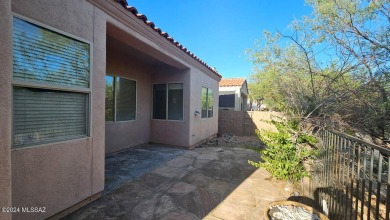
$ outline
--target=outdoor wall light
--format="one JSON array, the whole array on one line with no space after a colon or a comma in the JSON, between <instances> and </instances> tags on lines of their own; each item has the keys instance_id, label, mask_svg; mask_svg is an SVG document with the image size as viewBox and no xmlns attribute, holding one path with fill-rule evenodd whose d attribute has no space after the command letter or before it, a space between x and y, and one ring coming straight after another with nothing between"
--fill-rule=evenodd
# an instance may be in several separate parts
<instances>
[{"instance_id":1,"label":"outdoor wall light","mask_svg":"<svg viewBox=\"0 0 390 220\"><path fill-rule=\"evenodd\" d=\"M200 115L200 112L196 110L194 114L196 116Z\"/></svg>"}]
</instances>

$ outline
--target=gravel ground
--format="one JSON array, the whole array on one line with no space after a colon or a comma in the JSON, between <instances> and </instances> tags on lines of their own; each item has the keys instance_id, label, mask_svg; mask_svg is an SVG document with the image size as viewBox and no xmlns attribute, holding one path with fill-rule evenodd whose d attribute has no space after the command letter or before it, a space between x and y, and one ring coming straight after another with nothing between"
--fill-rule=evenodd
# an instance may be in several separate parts
<instances>
[{"instance_id":1,"label":"gravel ground","mask_svg":"<svg viewBox=\"0 0 390 220\"><path fill-rule=\"evenodd\" d=\"M298 207L290 205L281 205L277 206L273 206L270 208L269 215L270 215L272 220L320 220L320 218L315 214L311 213L305 209L301 207Z\"/></svg>"}]
</instances>

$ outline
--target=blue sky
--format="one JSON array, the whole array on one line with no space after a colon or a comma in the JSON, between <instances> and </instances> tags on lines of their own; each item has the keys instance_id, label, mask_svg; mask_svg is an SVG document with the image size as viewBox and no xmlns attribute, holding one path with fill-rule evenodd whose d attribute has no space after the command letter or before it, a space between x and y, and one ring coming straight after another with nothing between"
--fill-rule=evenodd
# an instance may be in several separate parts
<instances>
[{"instance_id":1,"label":"blue sky","mask_svg":"<svg viewBox=\"0 0 390 220\"><path fill-rule=\"evenodd\" d=\"M154 22L157 26L167 33L212 67L217 68L218 72L225 78L243 77L248 78L251 73L253 66L245 52L246 49L254 48L255 41L260 38L264 30L274 31L277 29L288 34L288 25L296 18L300 18L311 13L311 8L305 5L304 0L195 0L191 1L175 0L155 1L157 0L128 0L128 4L137 8L139 13L145 14L149 20Z\"/></svg>"}]
</instances>

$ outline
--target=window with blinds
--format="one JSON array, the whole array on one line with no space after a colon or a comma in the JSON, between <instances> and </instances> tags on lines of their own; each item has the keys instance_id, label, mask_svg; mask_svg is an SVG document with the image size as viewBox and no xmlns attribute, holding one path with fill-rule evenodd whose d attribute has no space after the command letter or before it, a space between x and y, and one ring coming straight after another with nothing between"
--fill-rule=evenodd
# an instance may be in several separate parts
<instances>
[{"instance_id":1,"label":"window with blinds","mask_svg":"<svg viewBox=\"0 0 390 220\"><path fill-rule=\"evenodd\" d=\"M42 27L14 16L13 23L13 136L12 148L17 148L72 139L89 136L90 72L90 44Z\"/></svg>"},{"instance_id":2,"label":"window with blinds","mask_svg":"<svg viewBox=\"0 0 390 220\"><path fill-rule=\"evenodd\" d=\"M13 78L19 80L25 80L31 82L37 82L52 85L56 85L89 88L89 83L90 64L89 57L89 44L87 44L47 29L38 26L18 18L14 17L13 30Z\"/></svg>"}]
</instances>

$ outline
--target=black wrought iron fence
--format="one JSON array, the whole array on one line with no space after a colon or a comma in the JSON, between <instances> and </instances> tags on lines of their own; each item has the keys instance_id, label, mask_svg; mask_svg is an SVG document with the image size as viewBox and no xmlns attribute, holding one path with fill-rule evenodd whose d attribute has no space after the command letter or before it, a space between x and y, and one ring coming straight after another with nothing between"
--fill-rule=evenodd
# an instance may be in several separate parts
<instances>
[{"instance_id":1,"label":"black wrought iron fence","mask_svg":"<svg viewBox=\"0 0 390 220\"><path fill-rule=\"evenodd\" d=\"M313 164L312 173L310 184L310 190L316 203L316 208L323 211L331 219L384 219L389 220L390 204L390 150L338 132L324 130L319 133L319 136L322 141L322 148L321 153L317 161Z\"/></svg>"}]
</instances>

